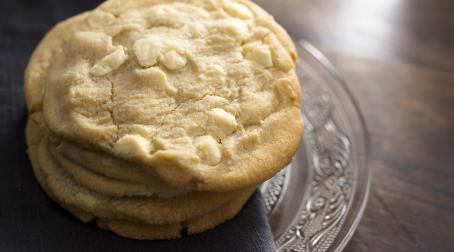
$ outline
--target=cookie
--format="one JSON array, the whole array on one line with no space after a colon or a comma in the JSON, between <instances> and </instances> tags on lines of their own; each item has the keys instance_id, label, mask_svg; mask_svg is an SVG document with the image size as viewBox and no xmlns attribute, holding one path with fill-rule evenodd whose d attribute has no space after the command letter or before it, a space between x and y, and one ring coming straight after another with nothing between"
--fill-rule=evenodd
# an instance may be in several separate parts
<instances>
[{"instance_id":1,"label":"cookie","mask_svg":"<svg viewBox=\"0 0 454 252\"><path fill-rule=\"evenodd\" d=\"M301 90L295 71L297 60L296 50L288 34L261 8L247 0L108 0L95 9L68 19L58 24L47 33L34 52L25 72L25 92L29 114L26 135L29 155L36 178L46 193L74 216L84 222L96 221L98 226L122 236L137 239L177 239L185 229L188 234L199 233L212 228L236 215L258 185L271 177L288 164L298 148L303 131L300 108Z\"/></svg>"},{"instance_id":2,"label":"cookie","mask_svg":"<svg viewBox=\"0 0 454 252\"><path fill-rule=\"evenodd\" d=\"M142 218L132 217L128 215L107 213L110 211L105 208L113 208L115 212L115 204L107 204L104 209L98 210L93 210L98 203L94 201L100 200L94 195L90 195L89 191L85 190L80 187L67 193L66 189L72 188L66 184L62 190L55 188L58 184L71 179L63 173L59 175L54 174L56 167L50 166L48 162L44 162L44 166L39 161L40 156L45 158L46 155L39 154L38 145L34 144L29 148L31 160L34 164L33 169L38 180L47 193L56 201L76 217L85 222L93 221L97 219L97 223L101 228L112 231L122 236L137 239L170 239L179 237L183 229L187 228L189 234L195 234L211 228L233 217L241 208L256 188L251 188L242 192L236 197L220 206L219 208L209 211L200 216L175 223L167 223L151 224L140 222ZM157 209L144 215L148 216L158 216L165 220L169 220L168 216L165 216L169 208L167 207L162 214ZM70 198L79 195L76 205ZM204 206L206 201L199 201L199 206ZM83 202L89 202L90 207L83 206ZM196 213L204 213L199 208ZM56 183L48 181L56 179ZM91 213L100 213L100 215L94 215ZM187 207L184 203L178 204ZM46 160L52 160L52 158L46 158ZM128 202L132 202L129 198ZM146 209L150 209L149 205ZM153 200L150 200L152 205Z\"/></svg>"},{"instance_id":3,"label":"cookie","mask_svg":"<svg viewBox=\"0 0 454 252\"><path fill-rule=\"evenodd\" d=\"M114 186L117 187L118 183L134 184L143 187L149 187L148 191L152 194L160 197L167 198L172 197L194 191L195 184L190 183L183 187L171 187L161 181L151 169L147 169L136 164L129 163L101 152L96 152L81 148L66 141L61 141L51 149L55 152L55 156L68 162L70 162L79 169L84 169L89 173L94 174L95 177L100 177L105 180L112 181ZM97 183L94 183L95 187L99 187Z\"/></svg>"},{"instance_id":4,"label":"cookie","mask_svg":"<svg viewBox=\"0 0 454 252\"><path fill-rule=\"evenodd\" d=\"M210 229L230 219L236 215L249 198L256 189L252 189L236 198L230 202L219 208L202 216L182 223L166 225L150 225L119 220L114 220L98 219L96 224L100 227L118 234L118 235L130 238L144 240L166 239L179 238L183 230L186 229L189 235L197 234Z\"/></svg>"},{"instance_id":5,"label":"cookie","mask_svg":"<svg viewBox=\"0 0 454 252\"><path fill-rule=\"evenodd\" d=\"M168 199L164 199L145 197L114 197L94 192L78 184L59 164L51 154L48 149L48 140L43 139L37 149L38 153L38 165L33 165L33 168L43 175L45 179L45 185L52 193L54 199L65 206L69 206L90 213L100 218L117 219L124 219L158 225L184 221L195 218L213 210L228 202L229 200L242 193L244 190L225 193L203 192L197 192L187 195Z\"/></svg>"},{"instance_id":6,"label":"cookie","mask_svg":"<svg viewBox=\"0 0 454 252\"><path fill-rule=\"evenodd\" d=\"M207 213L202 216L182 222L167 224L155 225L133 222L130 218L120 219L108 219L100 218L88 212L81 210L70 203L63 203L67 200L61 200L52 193L59 190L50 189L47 182L48 176L54 176L51 174L46 174L38 163L38 155L37 144L30 146L30 155L31 159L34 164L34 171L38 180L47 193L56 201L77 218L84 222L88 222L96 220L97 225L102 228L113 232L125 237L136 239L172 239L180 237L181 233L186 227L188 234L196 234L212 228L217 225L235 216L250 196L255 190L254 188L248 190L237 197L216 209ZM68 195L65 197L72 197Z\"/></svg>"},{"instance_id":7,"label":"cookie","mask_svg":"<svg viewBox=\"0 0 454 252\"><path fill-rule=\"evenodd\" d=\"M141 0L128 2L109 0L94 10L68 20L52 29L36 50L27 69L25 87L30 112L42 111L47 128L57 135L87 149L104 152L117 158L138 164L152 170L166 184L173 187L184 187L193 182L198 190L228 191L255 185L271 177L290 161L299 143L303 128L300 113L300 88L295 73L296 53L290 38L270 16L249 1L210 1L206 0L176 1Z\"/></svg>"}]
</instances>

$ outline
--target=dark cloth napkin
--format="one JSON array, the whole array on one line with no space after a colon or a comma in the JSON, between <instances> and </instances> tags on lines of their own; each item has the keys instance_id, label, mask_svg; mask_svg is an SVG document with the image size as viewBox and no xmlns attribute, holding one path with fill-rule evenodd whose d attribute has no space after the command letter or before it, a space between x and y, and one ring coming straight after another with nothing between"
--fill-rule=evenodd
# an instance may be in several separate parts
<instances>
[{"instance_id":1,"label":"dark cloth napkin","mask_svg":"<svg viewBox=\"0 0 454 252\"><path fill-rule=\"evenodd\" d=\"M26 152L24 129L27 116L23 90L23 73L31 53L45 33L57 22L76 14L95 7L102 1L94 0L0 0L0 7L0 251L179 251L273 251L275 248L260 194L256 193L238 215L234 219L200 235L186 236L179 240L167 241L138 241L121 238L113 234L99 229L93 224L84 224L71 216L46 196L34 178Z\"/></svg>"}]
</instances>

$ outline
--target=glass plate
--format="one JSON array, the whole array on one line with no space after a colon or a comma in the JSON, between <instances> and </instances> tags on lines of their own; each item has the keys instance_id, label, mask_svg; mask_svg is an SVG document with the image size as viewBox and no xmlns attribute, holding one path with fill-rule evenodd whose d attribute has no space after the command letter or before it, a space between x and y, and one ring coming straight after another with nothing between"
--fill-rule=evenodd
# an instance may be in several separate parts
<instances>
[{"instance_id":1,"label":"glass plate","mask_svg":"<svg viewBox=\"0 0 454 252\"><path fill-rule=\"evenodd\" d=\"M368 143L365 123L358 107L350 92L330 62L314 47L306 41L300 41L297 46L300 58L300 64L297 71L303 90L303 100L302 111L305 124L305 134L299 149L290 165L260 187L264 198L270 223L278 251L341 251L345 246L353 234L359 222L366 204L369 190L371 173L367 165Z\"/></svg>"}]
</instances>

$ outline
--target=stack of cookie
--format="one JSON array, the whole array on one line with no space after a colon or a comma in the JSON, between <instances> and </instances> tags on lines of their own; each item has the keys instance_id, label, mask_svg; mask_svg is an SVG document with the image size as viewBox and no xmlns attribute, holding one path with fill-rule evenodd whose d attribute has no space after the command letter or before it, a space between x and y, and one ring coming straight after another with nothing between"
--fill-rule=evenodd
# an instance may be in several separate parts
<instances>
[{"instance_id":1,"label":"stack of cookie","mask_svg":"<svg viewBox=\"0 0 454 252\"><path fill-rule=\"evenodd\" d=\"M25 74L25 87L29 116L26 132L29 154L36 177L48 195L82 221L96 221L99 226L122 236L139 239L170 239L179 237L184 228L190 235L207 230L235 216L259 184L271 177L289 163L299 144L303 129L300 114L300 88L295 72L296 54L293 44L286 32L263 10L246 0L137 0L131 1L109 0L94 10L75 16L55 26L45 37L34 52Z\"/></svg>"}]
</instances>

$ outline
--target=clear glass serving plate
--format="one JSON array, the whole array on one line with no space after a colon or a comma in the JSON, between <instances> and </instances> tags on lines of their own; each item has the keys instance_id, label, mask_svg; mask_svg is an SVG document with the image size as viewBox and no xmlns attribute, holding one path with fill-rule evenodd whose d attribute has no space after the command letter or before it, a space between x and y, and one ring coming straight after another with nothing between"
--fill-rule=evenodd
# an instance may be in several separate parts
<instances>
[{"instance_id":1,"label":"clear glass serving plate","mask_svg":"<svg viewBox=\"0 0 454 252\"><path fill-rule=\"evenodd\" d=\"M303 91L303 100L302 111L305 124L305 133L302 143L291 164L274 177L262 185L261 189L265 202L270 223L278 251L314 251L318 252L327 251L341 251L345 246L353 234L360 220L366 204L369 190L371 173L367 165L368 145L368 138L364 121L360 111L349 90L333 66L322 53L306 41L299 41L298 46L300 62L297 72L300 79Z\"/></svg>"}]
</instances>

